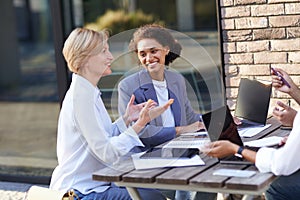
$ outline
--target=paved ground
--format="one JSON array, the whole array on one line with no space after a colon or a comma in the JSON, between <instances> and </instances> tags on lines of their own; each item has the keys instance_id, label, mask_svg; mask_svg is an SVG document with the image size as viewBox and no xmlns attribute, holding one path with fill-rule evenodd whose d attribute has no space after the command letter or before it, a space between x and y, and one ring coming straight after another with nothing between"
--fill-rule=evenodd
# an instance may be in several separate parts
<instances>
[{"instance_id":1,"label":"paved ground","mask_svg":"<svg viewBox=\"0 0 300 200\"><path fill-rule=\"evenodd\" d=\"M56 160L56 133L59 108L59 103L43 102L0 102L0 113L4 113L0 115L0 164L6 164L10 165L13 163L19 166L32 166L41 167L46 160ZM47 163L48 166L51 163Z\"/></svg>"},{"instance_id":2,"label":"paved ground","mask_svg":"<svg viewBox=\"0 0 300 200\"><path fill-rule=\"evenodd\" d=\"M23 200L26 194L26 191L30 188L31 184L18 183L10 182L0 182L0 194L1 200Z\"/></svg>"},{"instance_id":3,"label":"paved ground","mask_svg":"<svg viewBox=\"0 0 300 200\"><path fill-rule=\"evenodd\" d=\"M56 156L56 126L59 109L58 103L27 103L5 102L0 102L0 112L6 114L0 116L0 181L0 200L23 200L26 192L32 184L22 183L20 182L35 182L35 184L48 181L53 169L57 165ZM5 182L2 180L15 181L20 181L18 182Z\"/></svg>"}]
</instances>

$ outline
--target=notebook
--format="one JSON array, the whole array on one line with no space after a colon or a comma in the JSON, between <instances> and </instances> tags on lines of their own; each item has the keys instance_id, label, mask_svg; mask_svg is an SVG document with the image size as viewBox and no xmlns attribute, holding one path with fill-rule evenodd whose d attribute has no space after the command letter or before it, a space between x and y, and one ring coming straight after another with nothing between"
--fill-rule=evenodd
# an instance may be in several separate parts
<instances>
[{"instance_id":1,"label":"notebook","mask_svg":"<svg viewBox=\"0 0 300 200\"><path fill-rule=\"evenodd\" d=\"M238 125L243 127L247 127L255 125L259 125L263 126L266 125L270 100L271 91L272 89L271 83L265 84L259 81L255 80L251 80L243 77L240 81L237 99L235 111L235 116L242 119L242 125Z\"/></svg>"},{"instance_id":2,"label":"notebook","mask_svg":"<svg viewBox=\"0 0 300 200\"><path fill-rule=\"evenodd\" d=\"M244 146L241 138L238 133L237 127L234 122L233 118L227 105L224 105L224 106L202 115L202 120L206 128L206 129L211 141L224 140L228 140L240 146ZM252 164L252 163L242 158L233 155L231 156L219 159L220 163L229 164Z\"/></svg>"}]
</instances>

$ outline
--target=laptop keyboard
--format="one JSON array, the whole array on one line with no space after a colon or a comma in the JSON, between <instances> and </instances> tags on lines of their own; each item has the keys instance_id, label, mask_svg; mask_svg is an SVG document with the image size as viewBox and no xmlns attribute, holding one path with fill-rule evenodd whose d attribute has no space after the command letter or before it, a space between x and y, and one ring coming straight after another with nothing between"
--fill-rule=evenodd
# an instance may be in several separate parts
<instances>
[{"instance_id":1,"label":"laptop keyboard","mask_svg":"<svg viewBox=\"0 0 300 200\"><path fill-rule=\"evenodd\" d=\"M208 139L196 139L192 140L173 140L169 142L165 145L162 147L167 148L198 148L206 144L211 141Z\"/></svg>"},{"instance_id":2,"label":"laptop keyboard","mask_svg":"<svg viewBox=\"0 0 300 200\"><path fill-rule=\"evenodd\" d=\"M246 120L242 120L241 122L243 123L237 126L238 130L239 129L252 127L259 126L265 126L262 124Z\"/></svg>"}]
</instances>

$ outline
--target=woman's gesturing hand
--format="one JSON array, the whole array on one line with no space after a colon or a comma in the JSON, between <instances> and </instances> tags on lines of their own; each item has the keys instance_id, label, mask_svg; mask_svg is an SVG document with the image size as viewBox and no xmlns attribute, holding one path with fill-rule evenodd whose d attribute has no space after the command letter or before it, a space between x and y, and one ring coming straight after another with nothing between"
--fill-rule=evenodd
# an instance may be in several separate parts
<instances>
[{"instance_id":1,"label":"woman's gesturing hand","mask_svg":"<svg viewBox=\"0 0 300 200\"><path fill-rule=\"evenodd\" d=\"M124 115L123 118L127 126L133 121L135 121L139 118L141 111L145 106L148 103L146 102L138 104L134 104L135 97L136 96L132 95L129 102L128 102L126 110ZM152 101L150 103L149 101L148 107L151 108L155 107L157 105L156 102Z\"/></svg>"},{"instance_id":2,"label":"woman's gesturing hand","mask_svg":"<svg viewBox=\"0 0 300 200\"><path fill-rule=\"evenodd\" d=\"M139 132L146 124L160 115L166 110L167 110L174 100L173 99L169 99L169 100L165 105L161 106L155 106L156 104L153 100L149 99L145 104L141 111L139 115L139 117L135 124L133 126L136 132Z\"/></svg>"}]
</instances>

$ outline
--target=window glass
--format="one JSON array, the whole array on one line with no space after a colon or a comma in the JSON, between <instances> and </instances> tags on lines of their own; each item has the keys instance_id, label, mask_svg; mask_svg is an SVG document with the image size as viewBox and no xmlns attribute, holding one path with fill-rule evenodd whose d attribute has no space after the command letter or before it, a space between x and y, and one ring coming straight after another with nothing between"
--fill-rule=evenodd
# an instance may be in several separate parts
<instances>
[{"instance_id":1,"label":"window glass","mask_svg":"<svg viewBox=\"0 0 300 200\"><path fill-rule=\"evenodd\" d=\"M57 120L59 109L59 105L57 92L56 69L53 46L52 29L49 2L46 0L5 0L1 2L0 11L8 16L0 19L0 23L2 28L0 35L1 40L0 55L0 110L1 114L0 119L0 160L1 166L8 166L0 168L5 174L8 169L12 170L16 167L23 167L13 171L16 173L40 173L43 167L48 175L56 164L56 136Z\"/></svg>"}]
</instances>

